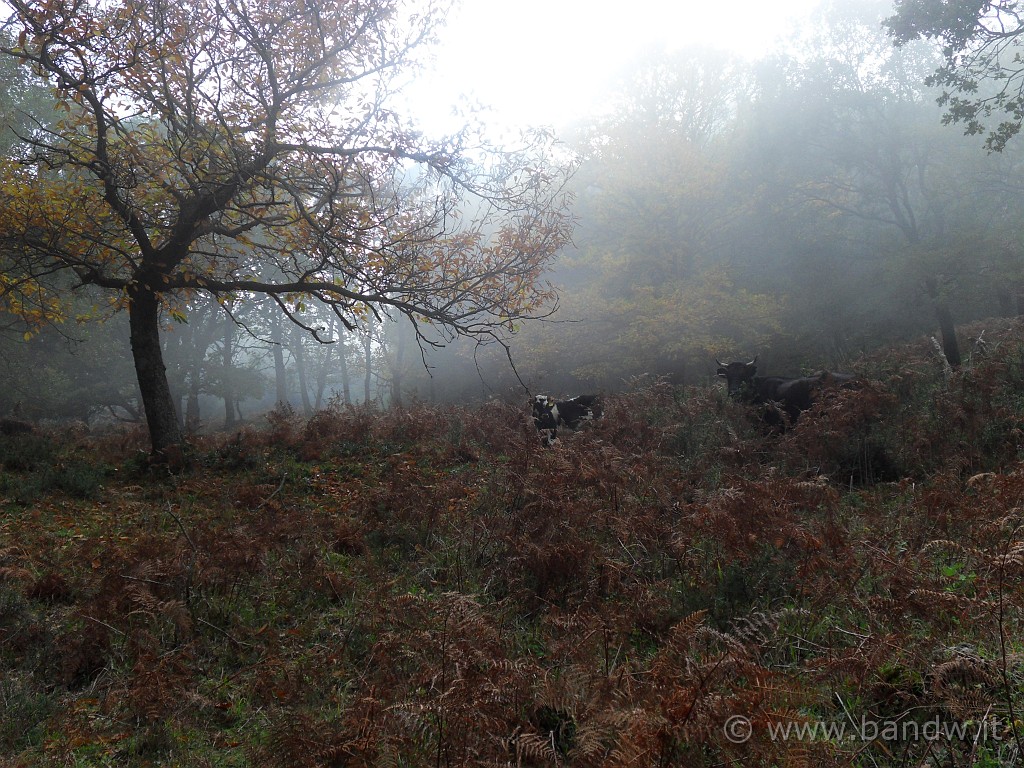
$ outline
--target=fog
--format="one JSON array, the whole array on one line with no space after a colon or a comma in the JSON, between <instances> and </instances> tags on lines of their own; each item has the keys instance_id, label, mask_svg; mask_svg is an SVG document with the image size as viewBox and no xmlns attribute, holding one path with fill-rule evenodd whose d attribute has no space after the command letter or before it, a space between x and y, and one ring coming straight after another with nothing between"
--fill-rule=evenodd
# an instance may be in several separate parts
<instances>
[{"instance_id":1,"label":"fog","mask_svg":"<svg viewBox=\"0 0 1024 768\"><path fill-rule=\"evenodd\" d=\"M603 114L609 106L608 93L612 82L632 60L655 48L673 51L699 46L727 52L743 61L761 58L799 38L806 27L815 23L816 0L736 0L726 6L694 2L666 3L661 0L639 0L624 8L621 4L588 0L495 0L491 2L464 2L453 12L443 30L434 56L423 72L418 73L406 91L416 114L428 128L457 129L461 124L458 109L478 105L486 106L485 119L497 128L527 124L566 125L586 115Z\"/></svg>"},{"instance_id":2,"label":"fog","mask_svg":"<svg viewBox=\"0 0 1024 768\"><path fill-rule=\"evenodd\" d=\"M1024 170L1019 147L988 155L979 136L964 136L961 126L944 126L936 93L922 84L938 63L936 51L922 44L893 50L877 22L892 11L885 3L833 3L814 27L801 27L798 45L754 56L717 47L661 46L630 54L600 85L600 110L558 116L557 137L580 161L572 183L577 224L572 246L564 249L547 278L558 288L559 302L544 319L520 324L515 333L486 347L462 340L436 350L416 336L407 318L372 318L351 332L311 305L302 320L335 344L320 344L284 319L266 300L240 299L229 316L214 302L188 303L185 323L169 317L163 335L169 380L184 423L195 429L229 427L284 402L299 412L311 412L332 402L392 406L423 402L472 402L491 397L525 401L527 391L557 394L622 390L636 376L664 376L677 385L709 382L716 359L759 357L778 373L856 366L857 356L892 343L988 317L1017 315L1024 311L1024 244L1021 231ZM138 420L139 405L124 316L107 321L48 328L27 341L19 332L0 335L0 413L35 419ZM101 300L83 290L83 306Z\"/></svg>"}]
</instances>

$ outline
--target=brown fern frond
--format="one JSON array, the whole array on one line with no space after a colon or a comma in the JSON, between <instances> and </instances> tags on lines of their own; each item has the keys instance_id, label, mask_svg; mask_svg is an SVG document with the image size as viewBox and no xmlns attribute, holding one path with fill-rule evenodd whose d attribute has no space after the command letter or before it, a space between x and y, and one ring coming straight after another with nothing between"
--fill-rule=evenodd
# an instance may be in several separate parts
<instances>
[{"instance_id":1,"label":"brown fern frond","mask_svg":"<svg viewBox=\"0 0 1024 768\"><path fill-rule=\"evenodd\" d=\"M928 542L922 547L920 551L922 555L937 553L945 555L954 554L960 555L964 557L975 557L978 551L966 545L962 542L958 542L946 539L936 539Z\"/></svg>"},{"instance_id":2,"label":"brown fern frond","mask_svg":"<svg viewBox=\"0 0 1024 768\"><path fill-rule=\"evenodd\" d=\"M1021 569L1024 569L1024 542L1016 542L1004 553L999 554L994 563L997 567L1005 572L1014 573L1019 573Z\"/></svg>"},{"instance_id":3,"label":"brown fern frond","mask_svg":"<svg viewBox=\"0 0 1024 768\"><path fill-rule=\"evenodd\" d=\"M10 566L0 567L0 581L17 582L28 583L34 580L34 574L29 570L25 568Z\"/></svg>"},{"instance_id":4,"label":"brown fern frond","mask_svg":"<svg viewBox=\"0 0 1024 768\"><path fill-rule=\"evenodd\" d=\"M193 625L193 618L186 604L180 600L172 599L163 601L158 604L158 615L172 622L179 636L184 636L191 632Z\"/></svg>"},{"instance_id":5,"label":"brown fern frond","mask_svg":"<svg viewBox=\"0 0 1024 768\"><path fill-rule=\"evenodd\" d=\"M675 624L670 631L667 641L675 650L682 651L690 642L695 635L697 630L704 622L707 616L707 610L700 610L692 613L685 618Z\"/></svg>"},{"instance_id":6,"label":"brown fern frond","mask_svg":"<svg viewBox=\"0 0 1024 768\"><path fill-rule=\"evenodd\" d=\"M153 617L159 613L160 601L152 592L148 587L132 582L124 590L124 595L130 607L129 616L136 614L145 614Z\"/></svg>"},{"instance_id":7,"label":"brown fern frond","mask_svg":"<svg viewBox=\"0 0 1024 768\"><path fill-rule=\"evenodd\" d=\"M780 616L789 615L790 611L782 611L770 613L760 611L756 611L736 619L732 622L731 633L736 640L745 646L758 645L763 645L777 633Z\"/></svg>"},{"instance_id":8,"label":"brown fern frond","mask_svg":"<svg viewBox=\"0 0 1024 768\"><path fill-rule=\"evenodd\" d=\"M782 765L786 768L809 768L813 765L819 765L818 760L812 753L810 747L799 744L794 745L787 745Z\"/></svg>"},{"instance_id":9,"label":"brown fern frond","mask_svg":"<svg viewBox=\"0 0 1024 768\"><path fill-rule=\"evenodd\" d=\"M976 684L982 684L992 686L999 685L1001 681L999 672L994 667L992 663L975 656L959 655L933 667L934 684L938 690L944 690L954 685L964 687L970 687Z\"/></svg>"},{"instance_id":10,"label":"brown fern frond","mask_svg":"<svg viewBox=\"0 0 1024 768\"><path fill-rule=\"evenodd\" d=\"M955 614L964 613L979 604L976 600L968 596L955 594L951 592L924 588L911 590L908 596L909 600L916 606L926 611L931 611L938 607Z\"/></svg>"},{"instance_id":11,"label":"brown fern frond","mask_svg":"<svg viewBox=\"0 0 1024 768\"><path fill-rule=\"evenodd\" d=\"M703 625L696 628L694 635L694 640L699 641L706 652L714 656L718 653L724 653L740 658L747 656L747 647L734 635Z\"/></svg>"},{"instance_id":12,"label":"brown fern frond","mask_svg":"<svg viewBox=\"0 0 1024 768\"><path fill-rule=\"evenodd\" d=\"M271 732L267 741L266 753L260 757L267 764L284 768L316 768L319 764L318 757L324 749L319 727L312 717L303 713L283 709L280 714L279 723Z\"/></svg>"},{"instance_id":13,"label":"brown fern frond","mask_svg":"<svg viewBox=\"0 0 1024 768\"><path fill-rule=\"evenodd\" d=\"M539 761L547 764L560 765L560 758L555 745L555 738L553 733L540 733L527 732L516 735L513 745L515 751L516 765L521 765L526 761Z\"/></svg>"}]
</instances>

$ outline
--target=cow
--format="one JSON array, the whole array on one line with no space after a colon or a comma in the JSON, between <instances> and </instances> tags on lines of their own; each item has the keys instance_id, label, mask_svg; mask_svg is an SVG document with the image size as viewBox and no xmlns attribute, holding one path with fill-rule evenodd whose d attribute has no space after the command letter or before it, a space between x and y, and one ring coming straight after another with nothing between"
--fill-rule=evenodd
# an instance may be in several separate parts
<instances>
[{"instance_id":1,"label":"cow","mask_svg":"<svg viewBox=\"0 0 1024 768\"><path fill-rule=\"evenodd\" d=\"M784 426L795 423L801 413L812 407L819 391L826 387L848 387L856 378L851 374L820 371L808 376L791 378L774 376L762 377L756 376L758 356L756 356L748 363L739 362L723 363L716 359L718 376L726 380L729 395L735 399L756 405L765 406L764 419L770 426Z\"/></svg>"},{"instance_id":2,"label":"cow","mask_svg":"<svg viewBox=\"0 0 1024 768\"><path fill-rule=\"evenodd\" d=\"M557 427L564 426L574 430L580 427L582 423L600 418L603 413L599 395L581 395L567 400L557 401L546 395L536 395L531 399L533 421L541 437L541 444L549 448L557 440Z\"/></svg>"},{"instance_id":3,"label":"cow","mask_svg":"<svg viewBox=\"0 0 1024 768\"><path fill-rule=\"evenodd\" d=\"M11 436L25 434L31 434L36 431L34 426L27 422L18 419L10 418L0 418L0 434L7 436Z\"/></svg>"}]
</instances>

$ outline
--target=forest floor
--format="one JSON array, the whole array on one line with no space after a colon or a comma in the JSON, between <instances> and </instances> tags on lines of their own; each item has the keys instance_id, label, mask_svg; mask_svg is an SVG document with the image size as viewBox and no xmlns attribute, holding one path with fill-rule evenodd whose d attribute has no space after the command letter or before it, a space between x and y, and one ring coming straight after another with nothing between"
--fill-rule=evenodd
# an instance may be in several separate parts
<instances>
[{"instance_id":1,"label":"forest floor","mask_svg":"<svg viewBox=\"0 0 1024 768\"><path fill-rule=\"evenodd\" d=\"M750 410L725 398L721 388L677 388L651 381L607 397L604 419L544 450L523 406L427 407L382 413L337 407L305 420L278 411L261 427L196 440L184 471L149 466L142 434L95 436L56 432L0 439L0 766L448 766L481 765L546 766L1008 766L1022 762L1024 679L1024 329L1006 322L986 327L987 350L977 349L962 370L947 378L926 340L865 358L853 366L863 386L825 398L785 435L765 435Z\"/></svg>"}]
</instances>

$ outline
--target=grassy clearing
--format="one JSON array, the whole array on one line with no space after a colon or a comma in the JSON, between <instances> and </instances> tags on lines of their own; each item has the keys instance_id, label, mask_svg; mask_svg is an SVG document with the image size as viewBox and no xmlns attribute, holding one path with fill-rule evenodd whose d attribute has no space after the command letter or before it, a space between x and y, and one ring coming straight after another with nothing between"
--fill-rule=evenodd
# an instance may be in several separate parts
<instances>
[{"instance_id":1,"label":"grassy clearing","mask_svg":"<svg viewBox=\"0 0 1024 768\"><path fill-rule=\"evenodd\" d=\"M498 404L374 414L355 410L326 411L305 422L280 412L263 428L205 440L194 446L191 467L177 476L146 466L138 438L15 437L0 445L0 760L19 766L679 765L1010 766L1019 755L1024 686L1021 652L1024 557L1024 397L1024 334L988 332L992 351L946 384L923 344L861 362L871 384L826 400L784 436L765 436L744 410L714 390L676 389L654 382L608 399L605 420L542 451L522 409Z\"/></svg>"}]
</instances>

